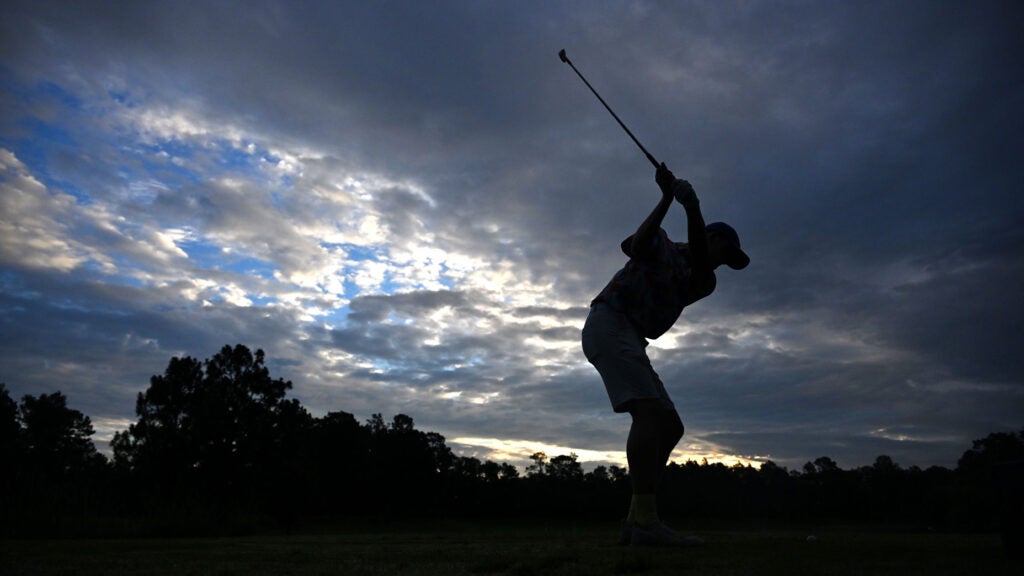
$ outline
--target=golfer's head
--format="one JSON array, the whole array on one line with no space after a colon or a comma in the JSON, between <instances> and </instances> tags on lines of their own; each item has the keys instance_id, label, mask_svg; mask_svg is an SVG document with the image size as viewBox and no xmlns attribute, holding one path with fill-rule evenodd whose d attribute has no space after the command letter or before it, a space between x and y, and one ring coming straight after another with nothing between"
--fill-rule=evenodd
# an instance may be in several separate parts
<instances>
[{"instance_id":1,"label":"golfer's head","mask_svg":"<svg viewBox=\"0 0 1024 576\"><path fill-rule=\"evenodd\" d=\"M734 228L723 222L715 222L705 226L709 239L709 243L719 244L721 248L722 262L731 268L737 270L743 269L749 264L750 260L748 256L741 248L740 241L737 233Z\"/></svg>"}]
</instances>

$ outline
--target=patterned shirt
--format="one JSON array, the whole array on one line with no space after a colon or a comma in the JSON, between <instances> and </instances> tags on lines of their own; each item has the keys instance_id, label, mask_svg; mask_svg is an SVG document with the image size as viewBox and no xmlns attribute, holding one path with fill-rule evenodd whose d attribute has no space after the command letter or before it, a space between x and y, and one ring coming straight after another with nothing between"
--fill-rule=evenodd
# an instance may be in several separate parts
<instances>
[{"instance_id":1,"label":"patterned shirt","mask_svg":"<svg viewBox=\"0 0 1024 576\"><path fill-rule=\"evenodd\" d=\"M592 303L603 302L618 312L624 313L642 336L649 339L656 339L670 329L686 306L710 294L716 285L716 277L712 271L705 286L694 286L689 250L686 244L672 242L660 227L653 240L652 248L643 255L632 255L630 248L632 236L623 241L622 250L630 259L623 268L619 270Z\"/></svg>"}]
</instances>

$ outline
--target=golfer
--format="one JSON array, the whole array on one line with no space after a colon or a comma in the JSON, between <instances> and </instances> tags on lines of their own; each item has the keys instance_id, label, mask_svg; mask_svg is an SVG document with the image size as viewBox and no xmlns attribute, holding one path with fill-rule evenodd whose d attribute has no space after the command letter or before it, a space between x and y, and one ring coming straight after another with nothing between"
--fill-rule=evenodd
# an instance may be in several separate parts
<instances>
[{"instance_id":1,"label":"golfer","mask_svg":"<svg viewBox=\"0 0 1024 576\"><path fill-rule=\"evenodd\" d=\"M632 498L622 537L622 544L658 546L671 546L700 543L697 539L679 537L660 521L657 510L656 493L661 475L674 448L684 433L684 426L661 380L653 368L645 350L649 339L656 339L670 329L685 307L711 294L716 288L715 269L724 264L739 271L749 265L749 258L741 249L738 235L732 227L720 222L705 225L694 188L686 181L679 179L662 163L656 171L655 179L662 193L660 201L636 232L621 242L621 249L629 259L593 301L582 334L583 352L602 377L614 412L631 414L632 420L626 447L632 486ZM674 199L683 205L687 219L687 243L674 243L660 226Z\"/></svg>"}]
</instances>

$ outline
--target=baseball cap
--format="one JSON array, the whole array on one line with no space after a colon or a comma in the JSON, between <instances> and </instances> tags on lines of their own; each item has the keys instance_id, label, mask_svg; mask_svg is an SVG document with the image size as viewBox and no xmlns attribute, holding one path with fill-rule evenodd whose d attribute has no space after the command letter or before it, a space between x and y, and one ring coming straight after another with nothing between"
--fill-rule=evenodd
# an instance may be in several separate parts
<instances>
[{"instance_id":1,"label":"baseball cap","mask_svg":"<svg viewBox=\"0 0 1024 576\"><path fill-rule=\"evenodd\" d=\"M737 233L734 228L723 222L714 222L705 226L707 233L713 233L727 240L731 249L727 252L725 263L731 268L737 270L743 269L749 264L750 260L748 256L741 248L740 241Z\"/></svg>"}]
</instances>

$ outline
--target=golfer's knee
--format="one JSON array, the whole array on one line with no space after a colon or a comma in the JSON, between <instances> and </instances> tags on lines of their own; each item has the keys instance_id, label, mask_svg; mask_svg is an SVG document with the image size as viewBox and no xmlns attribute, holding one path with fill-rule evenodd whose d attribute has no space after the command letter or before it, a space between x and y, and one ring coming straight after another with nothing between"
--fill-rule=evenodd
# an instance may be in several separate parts
<instances>
[{"instance_id":1,"label":"golfer's knee","mask_svg":"<svg viewBox=\"0 0 1024 576\"><path fill-rule=\"evenodd\" d=\"M673 441L673 443L677 442L683 437L685 429L678 413L673 410L667 414L663 425L664 434Z\"/></svg>"},{"instance_id":2,"label":"golfer's knee","mask_svg":"<svg viewBox=\"0 0 1024 576\"><path fill-rule=\"evenodd\" d=\"M654 399L633 399L627 405L627 410L635 422L657 424L660 419L661 407L659 401Z\"/></svg>"}]
</instances>

